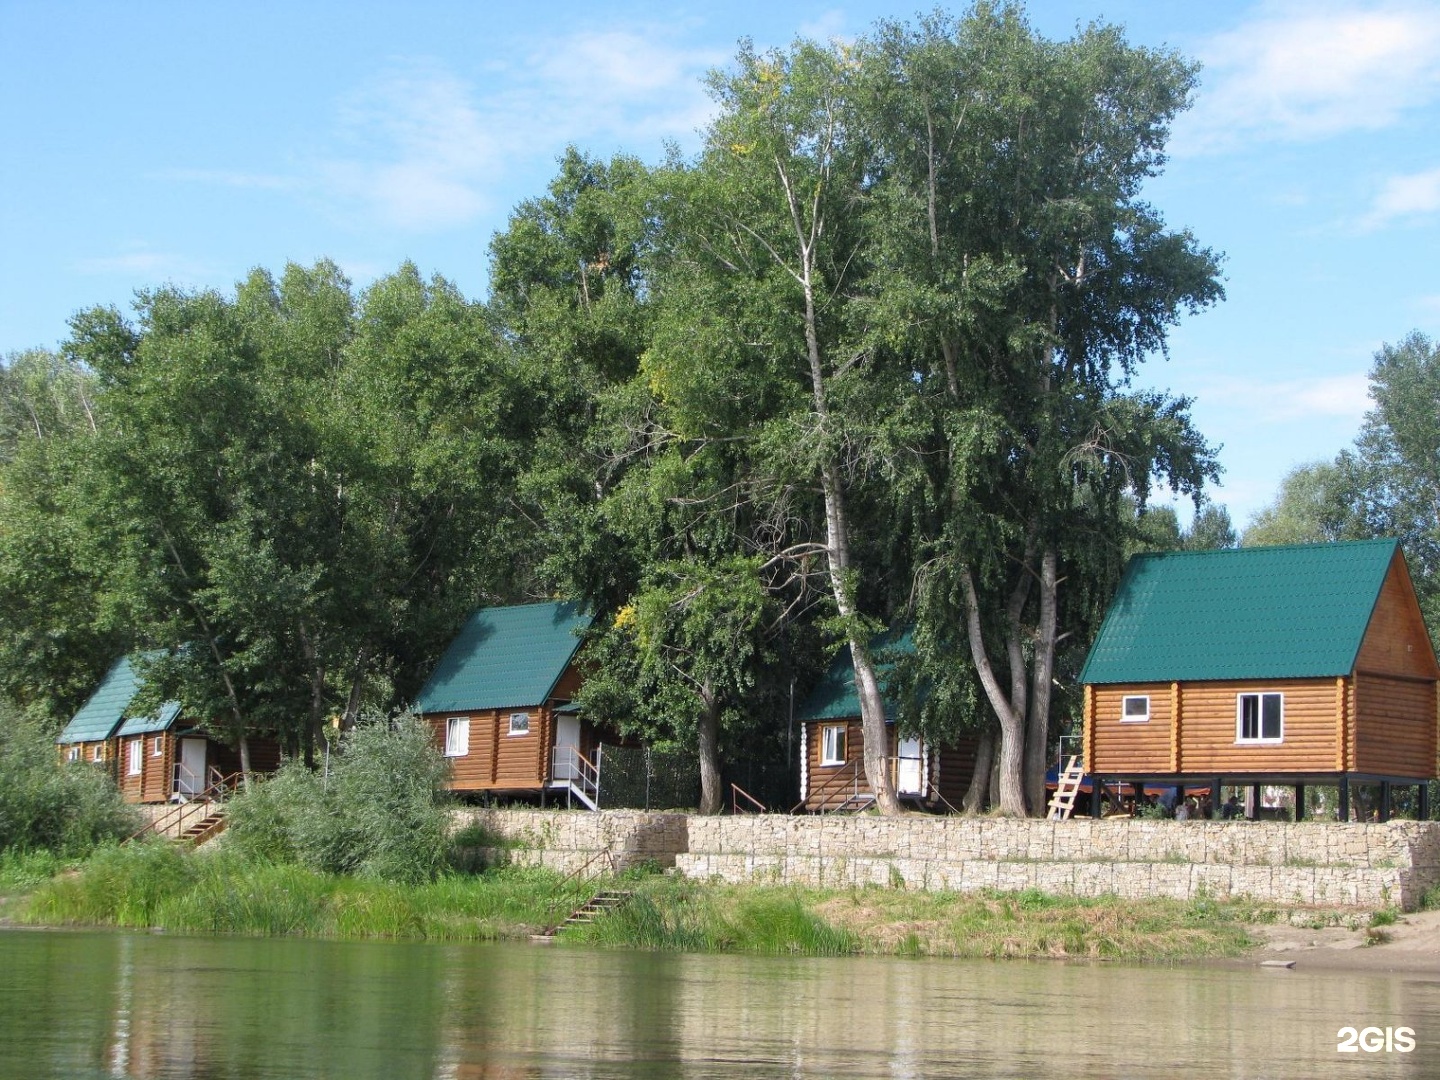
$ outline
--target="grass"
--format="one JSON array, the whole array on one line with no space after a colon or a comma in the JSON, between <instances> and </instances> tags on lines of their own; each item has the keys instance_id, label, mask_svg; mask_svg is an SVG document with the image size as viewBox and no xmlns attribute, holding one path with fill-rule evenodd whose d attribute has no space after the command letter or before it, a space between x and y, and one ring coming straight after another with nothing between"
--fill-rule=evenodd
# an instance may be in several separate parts
<instances>
[{"instance_id":1,"label":"grass","mask_svg":"<svg viewBox=\"0 0 1440 1080\"><path fill-rule=\"evenodd\" d=\"M593 945L688 951L721 951L805 955L871 954L995 958L1073 957L1140 960L1176 960L1240 955L1249 944L1239 916L1249 911L1209 901L1095 899L1051 896L1034 890L1018 893L928 893L875 888L844 891L775 886L701 884L683 879L657 878L642 882L630 903L602 921L565 932L566 939Z\"/></svg>"},{"instance_id":2,"label":"grass","mask_svg":"<svg viewBox=\"0 0 1440 1080\"><path fill-rule=\"evenodd\" d=\"M262 935L453 940L488 940L523 937L542 929L548 920L561 918L586 897L588 888L547 871L502 868L482 875L444 875L431 882L413 885L316 872L297 866L242 859L222 851L197 856L160 841L101 850L77 872L55 876L37 887L11 912L15 921L39 925L102 925L137 928L160 927L173 931Z\"/></svg>"},{"instance_id":3,"label":"grass","mask_svg":"<svg viewBox=\"0 0 1440 1080\"><path fill-rule=\"evenodd\" d=\"M989 958L1067 957L1171 961L1239 955L1248 946L1242 924L1255 914L1248 906L1211 901L1058 897L1032 890L1016 893L936 893L880 888L841 890L772 885L724 885L664 875L634 874L620 883L634 892L630 902L599 921L562 932L562 943L653 950L819 956L863 954ZM450 940L523 939L562 918L597 888L540 869L501 867L478 875L447 873L426 884L400 884L259 861L223 850L197 854L160 842L104 848L79 866L35 857L0 860L0 880L24 892L10 902L9 918L34 925L90 925L249 935Z\"/></svg>"}]
</instances>

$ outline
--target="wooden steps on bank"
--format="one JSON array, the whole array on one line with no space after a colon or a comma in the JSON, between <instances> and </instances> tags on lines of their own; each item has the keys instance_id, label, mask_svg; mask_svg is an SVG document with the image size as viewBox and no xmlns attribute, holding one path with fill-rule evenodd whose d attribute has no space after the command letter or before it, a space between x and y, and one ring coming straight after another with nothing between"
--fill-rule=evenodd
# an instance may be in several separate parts
<instances>
[{"instance_id":1,"label":"wooden steps on bank","mask_svg":"<svg viewBox=\"0 0 1440 1080\"><path fill-rule=\"evenodd\" d=\"M1057 787L1049 805L1047 820L1054 821L1070 820L1084 775L1083 766L1078 755L1073 755L1068 758L1064 769L1058 778Z\"/></svg>"},{"instance_id":2,"label":"wooden steps on bank","mask_svg":"<svg viewBox=\"0 0 1440 1080\"><path fill-rule=\"evenodd\" d=\"M532 936L532 941L540 942L552 940L558 932L569 927L590 924L600 917L618 908L628 901L633 894L631 890L607 889L595 893L592 897L575 909L562 921L549 927L541 934Z\"/></svg>"}]
</instances>

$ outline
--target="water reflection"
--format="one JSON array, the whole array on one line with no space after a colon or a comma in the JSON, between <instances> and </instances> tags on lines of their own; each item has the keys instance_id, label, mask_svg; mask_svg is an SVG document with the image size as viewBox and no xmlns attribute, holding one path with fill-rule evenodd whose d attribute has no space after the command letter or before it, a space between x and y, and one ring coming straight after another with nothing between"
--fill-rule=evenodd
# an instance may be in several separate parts
<instances>
[{"instance_id":1,"label":"water reflection","mask_svg":"<svg viewBox=\"0 0 1440 1080\"><path fill-rule=\"evenodd\" d=\"M680 1077L1194 1076L1433 1075L1440 1071L1440 979L1380 975L851 958L794 959L594 952L558 947L386 944L9 931L0 936L0 1077L415 1077L419 1078ZM1414 1053L1336 1053L1337 1030L1346 1026L1409 1026L1417 1033Z\"/></svg>"}]
</instances>

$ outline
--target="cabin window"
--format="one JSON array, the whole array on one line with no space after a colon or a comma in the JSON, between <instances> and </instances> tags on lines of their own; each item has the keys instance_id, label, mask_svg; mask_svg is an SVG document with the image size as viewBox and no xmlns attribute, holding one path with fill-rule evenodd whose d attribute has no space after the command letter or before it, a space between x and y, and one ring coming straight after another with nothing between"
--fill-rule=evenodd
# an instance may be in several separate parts
<instances>
[{"instance_id":1,"label":"cabin window","mask_svg":"<svg viewBox=\"0 0 1440 1080\"><path fill-rule=\"evenodd\" d=\"M1130 723L1147 722L1150 718L1150 698L1146 695L1123 696L1121 721Z\"/></svg>"},{"instance_id":2,"label":"cabin window","mask_svg":"<svg viewBox=\"0 0 1440 1080\"><path fill-rule=\"evenodd\" d=\"M78 762L80 758L80 748L77 746L70 746L67 751L67 761L72 762Z\"/></svg>"},{"instance_id":3,"label":"cabin window","mask_svg":"<svg viewBox=\"0 0 1440 1080\"><path fill-rule=\"evenodd\" d=\"M1237 695L1237 743L1280 743L1283 736L1283 694L1276 692L1264 693L1248 693Z\"/></svg>"},{"instance_id":4,"label":"cabin window","mask_svg":"<svg viewBox=\"0 0 1440 1080\"><path fill-rule=\"evenodd\" d=\"M529 734L530 716L526 713L516 713L510 715L508 736L523 736Z\"/></svg>"},{"instance_id":5,"label":"cabin window","mask_svg":"<svg viewBox=\"0 0 1440 1080\"><path fill-rule=\"evenodd\" d=\"M104 761L104 749L103 744L96 744L92 749L92 762L99 763Z\"/></svg>"},{"instance_id":6,"label":"cabin window","mask_svg":"<svg viewBox=\"0 0 1440 1080\"><path fill-rule=\"evenodd\" d=\"M448 718L446 729L445 755L451 757L466 756L468 752L469 731L470 723L469 718Z\"/></svg>"},{"instance_id":7,"label":"cabin window","mask_svg":"<svg viewBox=\"0 0 1440 1080\"><path fill-rule=\"evenodd\" d=\"M159 757L163 755L163 737L158 736L153 738L152 742L151 757Z\"/></svg>"},{"instance_id":8,"label":"cabin window","mask_svg":"<svg viewBox=\"0 0 1440 1080\"><path fill-rule=\"evenodd\" d=\"M132 776L140 775L142 768L143 740L135 739L127 744L127 774Z\"/></svg>"},{"instance_id":9,"label":"cabin window","mask_svg":"<svg viewBox=\"0 0 1440 1080\"><path fill-rule=\"evenodd\" d=\"M832 725L821 728L821 766L843 765L846 761L846 727L841 725Z\"/></svg>"}]
</instances>

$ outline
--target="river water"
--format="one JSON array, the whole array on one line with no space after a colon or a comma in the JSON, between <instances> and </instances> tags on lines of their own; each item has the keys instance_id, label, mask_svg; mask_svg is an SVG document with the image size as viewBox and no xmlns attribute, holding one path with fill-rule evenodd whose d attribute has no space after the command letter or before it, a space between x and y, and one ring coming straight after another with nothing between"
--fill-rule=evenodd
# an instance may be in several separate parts
<instances>
[{"instance_id":1,"label":"river water","mask_svg":"<svg viewBox=\"0 0 1440 1080\"><path fill-rule=\"evenodd\" d=\"M1168 967L874 958L788 958L658 954L517 945L375 943L0 930L0 1077L410 1078L805 1077L1269 1077L1440 1075L1440 961L1435 975L1377 975L1213 966ZM1345 1026L1379 1028L1351 1053L1337 1052L1338 1031ZM1395 1050L1396 1027L1414 1029L1414 1051ZM1382 1049L1386 1027L1392 1028L1392 1050Z\"/></svg>"}]
</instances>

